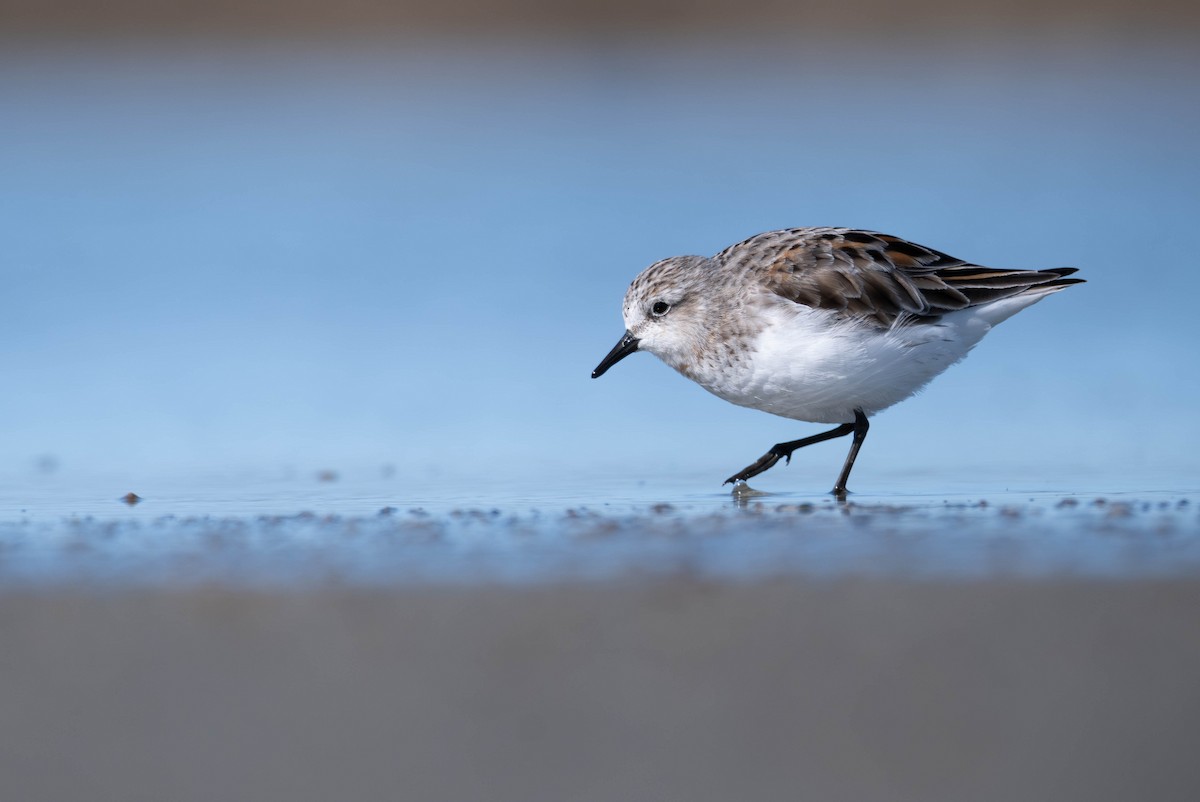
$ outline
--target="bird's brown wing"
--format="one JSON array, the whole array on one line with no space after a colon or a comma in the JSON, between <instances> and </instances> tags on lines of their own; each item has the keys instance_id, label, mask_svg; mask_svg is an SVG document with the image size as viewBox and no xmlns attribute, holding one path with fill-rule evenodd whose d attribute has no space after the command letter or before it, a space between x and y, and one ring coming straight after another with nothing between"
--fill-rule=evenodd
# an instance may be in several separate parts
<instances>
[{"instance_id":1,"label":"bird's brown wing","mask_svg":"<svg viewBox=\"0 0 1200 802\"><path fill-rule=\"evenodd\" d=\"M883 326L892 326L899 320L930 318L1018 294L1034 287L1079 283L1080 279L1066 279L1077 269L1009 270L978 266L933 249L885 234L851 229L790 229L757 235L722 252L716 258L726 264L755 272L771 292L797 303L874 320Z\"/></svg>"}]
</instances>

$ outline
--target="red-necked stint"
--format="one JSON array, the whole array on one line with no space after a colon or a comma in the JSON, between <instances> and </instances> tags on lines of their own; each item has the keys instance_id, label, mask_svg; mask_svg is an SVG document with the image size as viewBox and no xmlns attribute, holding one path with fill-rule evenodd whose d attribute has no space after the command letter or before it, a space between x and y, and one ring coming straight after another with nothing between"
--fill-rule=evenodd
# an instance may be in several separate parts
<instances>
[{"instance_id":1,"label":"red-necked stint","mask_svg":"<svg viewBox=\"0 0 1200 802\"><path fill-rule=\"evenodd\" d=\"M678 255L653 264L633 281L624 298L625 335L591 374L595 379L635 350L648 351L691 380L728 402L797 420L840 424L834 429L802 439L776 444L756 462L728 478L725 483L744 481L763 472L801 447L851 434L852 446L832 492L844 498L849 475L868 428L868 417L912 395L947 368L962 359L992 327L1043 298L1083 280L1069 277L1076 268L1017 270L982 267L890 235L846 228L796 228L758 234L711 257Z\"/></svg>"}]
</instances>

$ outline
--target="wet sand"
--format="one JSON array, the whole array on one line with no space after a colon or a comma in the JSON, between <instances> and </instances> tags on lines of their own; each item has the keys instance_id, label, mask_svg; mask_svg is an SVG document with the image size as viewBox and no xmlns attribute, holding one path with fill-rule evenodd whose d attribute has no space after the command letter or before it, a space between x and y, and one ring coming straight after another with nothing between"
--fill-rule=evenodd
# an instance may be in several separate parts
<instances>
[{"instance_id":1,"label":"wet sand","mask_svg":"<svg viewBox=\"0 0 1200 802\"><path fill-rule=\"evenodd\" d=\"M468 586L116 589L30 588L0 595L0 797L17 800L406 799L422 800L1045 799L1196 799L1200 789L1200 579L994 579L986 581L788 578L724 581L660 577L640 580Z\"/></svg>"}]
</instances>

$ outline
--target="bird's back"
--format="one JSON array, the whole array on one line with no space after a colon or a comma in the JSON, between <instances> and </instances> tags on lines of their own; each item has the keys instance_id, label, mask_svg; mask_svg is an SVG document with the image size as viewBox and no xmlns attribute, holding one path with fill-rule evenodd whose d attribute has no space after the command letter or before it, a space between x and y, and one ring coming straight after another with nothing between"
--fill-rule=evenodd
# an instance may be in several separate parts
<instances>
[{"instance_id":1,"label":"bird's back","mask_svg":"<svg viewBox=\"0 0 1200 802\"><path fill-rule=\"evenodd\" d=\"M745 273L748 280L759 282L766 290L794 303L868 320L881 327L936 318L952 312L989 305L1027 292L1040 297L1083 280L1070 277L1076 268L1018 270L983 267L897 237L870 231L839 228L797 228L762 233L730 247L713 257L723 269ZM1016 310L1028 304L1006 304L1002 307Z\"/></svg>"}]
</instances>

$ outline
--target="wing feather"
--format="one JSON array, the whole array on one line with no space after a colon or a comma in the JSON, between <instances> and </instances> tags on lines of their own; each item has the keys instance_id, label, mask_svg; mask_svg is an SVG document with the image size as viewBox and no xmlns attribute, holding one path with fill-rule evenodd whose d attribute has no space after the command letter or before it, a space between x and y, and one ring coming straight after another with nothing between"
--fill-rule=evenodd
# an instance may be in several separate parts
<instances>
[{"instance_id":1,"label":"wing feather","mask_svg":"<svg viewBox=\"0 0 1200 802\"><path fill-rule=\"evenodd\" d=\"M982 267L894 236L856 229L790 229L760 234L723 251L714 258L724 266L758 274L771 292L799 304L873 319L883 327L902 321L934 318L953 311L989 303L1039 287L1059 286L1082 281L1064 278L1077 271L1073 267L1042 270L1013 270Z\"/></svg>"}]
</instances>

